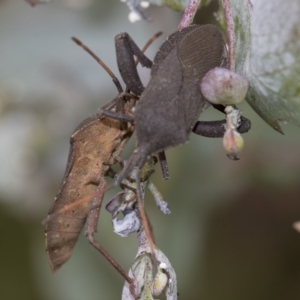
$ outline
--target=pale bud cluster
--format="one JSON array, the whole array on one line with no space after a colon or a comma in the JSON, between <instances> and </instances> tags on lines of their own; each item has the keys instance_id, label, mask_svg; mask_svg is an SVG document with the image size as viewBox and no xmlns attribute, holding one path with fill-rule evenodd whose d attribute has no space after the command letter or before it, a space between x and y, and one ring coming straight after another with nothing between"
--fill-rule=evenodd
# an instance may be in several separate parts
<instances>
[{"instance_id":1,"label":"pale bud cluster","mask_svg":"<svg viewBox=\"0 0 300 300\"><path fill-rule=\"evenodd\" d=\"M203 78L200 84L201 92L206 99L213 104L217 104L228 105L225 110L227 115L225 127L226 131L223 138L223 145L230 159L237 160L237 153L243 149L244 141L241 135L237 130L240 125L241 110L235 108L231 105L239 104L244 100L247 93L249 84L246 78L239 74L225 68L216 67L208 72Z\"/></svg>"},{"instance_id":2,"label":"pale bud cluster","mask_svg":"<svg viewBox=\"0 0 300 300\"><path fill-rule=\"evenodd\" d=\"M131 23L134 23L138 21L143 19L149 21L151 20L150 17L146 11L146 10L150 5L150 3L146 0L120 0L121 2L125 2L129 8L130 10L130 14L129 12L128 18Z\"/></svg>"}]
</instances>

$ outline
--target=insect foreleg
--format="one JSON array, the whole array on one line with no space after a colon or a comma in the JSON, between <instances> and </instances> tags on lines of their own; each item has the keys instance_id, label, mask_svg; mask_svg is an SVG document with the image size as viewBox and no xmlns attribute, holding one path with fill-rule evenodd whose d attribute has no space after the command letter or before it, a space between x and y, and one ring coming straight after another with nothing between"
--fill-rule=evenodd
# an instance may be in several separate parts
<instances>
[{"instance_id":1,"label":"insect foreleg","mask_svg":"<svg viewBox=\"0 0 300 300\"><path fill-rule=\"evenodd\" d=\"M152 61L144 55L144 54L135 43L130 36L126 33L119 33L115 38L115 43L117 62L120 73L123 79L127 86L134 94L139 95L144 91L144 87L138 75L133 55L137 57L142 66L149 68L153 67L152 66Z\"/></svg>"},{"instance_id":2,"label":"insect foreleg","mask_svg":"<svg viewBox=\"0 0 300 300\"><path fill-rule=\"evenodd\" d=\"M103 116L108 117L112 119L118 120L124 122L128 122L132 123L134 121L134 117L124 114L126 113L121 113L115 112L108 110L103 110L104 109L100 110L100 112Z\"/></svg>"}]
</instances>

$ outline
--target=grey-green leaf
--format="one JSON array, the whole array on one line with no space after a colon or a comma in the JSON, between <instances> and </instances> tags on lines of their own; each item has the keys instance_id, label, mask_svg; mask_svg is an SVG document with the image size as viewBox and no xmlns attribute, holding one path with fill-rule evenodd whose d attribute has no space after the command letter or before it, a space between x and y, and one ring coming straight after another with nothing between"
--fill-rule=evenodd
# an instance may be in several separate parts
<instances>
[{"instance_id":1,"label":"grey-green leaf","mask_svg":"<svg viewBox=\"0 0 300 300\"><path fill-rule=\"evenodd\" d=\"M249 82L249 90L246 99L256 112L270 125L275 129L282 132L278 121L287 121L300 126L300 24L299 20L300 12L300 0L294 0L285 1L277 0L229 0L234 25L235 43L234 55L236 71L246 77Z\"/></svg>"}]
</instances>

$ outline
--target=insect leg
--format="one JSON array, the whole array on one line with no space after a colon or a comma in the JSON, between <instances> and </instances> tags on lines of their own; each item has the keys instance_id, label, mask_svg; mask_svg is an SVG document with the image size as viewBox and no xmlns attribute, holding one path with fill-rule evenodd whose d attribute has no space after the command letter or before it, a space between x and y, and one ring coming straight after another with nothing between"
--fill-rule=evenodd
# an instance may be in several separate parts
<instances>
[{"instance_id":1,"label":"insect leg","mask_svg":"<svg viewBox=\"0 0 300 300\"><path fill-rule=\"evenodd\" d=\"M213 108L225 114L226 114L225 109L227 107L221 104L212 104Z\"/></svg>"},{"instance_id":2,"label":"insect leg","mask_svg":"<svg viewBox=\"0 0 300 300\"><path fill-rule=\"evenodd\" d=\"M152 261L153 259L154 264L156 267L156 272L157 270L158 264L155 253L154 247L155 247L153 234L149 220L145 211L144 206L142 194L141 181L141 169L138 169L137 173L136 174L136 194L138 205L139 214L140 214L143 225L147 238L151 251Z\"/></svg>"},{"instance_id":3,"label":"insect leg","mask_svg":"<svg viewBox=\"0 0 300 300\"><path fill-rule=\"evenodd\" d=\"M138 75L133 55L137 57L140 63L144 66L148 68L152 68L152 61L148 58L143 53L132 39L127 33L119 33L115 38L115 43L117 62L120 73L123 79L127 86L134 94L139 95L144 91L144 87Z\"/></svg>"},{"instance_id":4,"label":"insect leg","mask_svg":"<svg viewBox=\"0 0 300 300\"><path fill-rule=\"evenodd\" d=\"M192 130L195 134L207 137L216 138L224 137L226 120L221 120L219 121L197 121ZM239 133L245 133L249 131L251 127L251 121L245 117L241 116L241 124L237 129Z\"/></svg>"},{"instance_id":5,"label":"insect leg","mask_svg":"<svg viewBox=\"0 0 300 300\"><path fill-rule=\"evenodd\" d=\"M94 235L97 231L97 226L98 222L102 203L106 187L106 182L104 178L101 178L97 191L96 195L92 203L92 207L90 211L86 222L85 235L92 246L96 248L106 259L124 278L130 285L133 281L127 274L123 269L109 254L99 243L95 240Z\"/></svg>"},{"instance_id":6,"label":"insect leg","mask_svg":"<svg viewBox=\"0 0 300 300\"><path fill-rule=\"evenodd\" d=\"M170 175L169 177L169 172L166 156L164 151L162 151L157 154L159 162L161 167L162 175L163 179L165 180L169 179Z\"/></svg>"},{"instance_id":7,"label":"insect leg","mask_svg":"<svg viewBox=\"0 0 300 300\"><path fill-rule=\"evenodd\" d=\"M107 110L100 110L100 112L103 116L108 117L112 119L119 120L123 122L128 122L132 123L134 121L134 117L127 115L124 113L120 113Z\"/></svg>"}]
</instances>

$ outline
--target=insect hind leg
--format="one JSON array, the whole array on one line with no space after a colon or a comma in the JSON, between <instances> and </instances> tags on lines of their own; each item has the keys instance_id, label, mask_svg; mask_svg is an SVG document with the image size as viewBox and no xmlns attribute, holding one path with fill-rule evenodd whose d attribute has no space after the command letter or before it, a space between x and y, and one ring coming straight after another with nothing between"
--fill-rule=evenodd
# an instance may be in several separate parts
<instances>
[{"instance_id":1,"label":"insect hind leg","mask_svg":"<svg viewBox=\"0 0 300 300\"><path fill-rule=\"evenodd\" d=\"M109 263L120 273L129 284L132 284L132 280L123 269L109 254L95 239L94 235L97 231L97 226L99 218L101 207L103 200L104 194L106 190L106 182L103 177L97 189L96 195L93 200L91 208L87 218L85 231L85 235L91 245L102 254Z\"/></svg>"}]
</instances>

